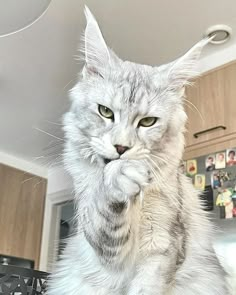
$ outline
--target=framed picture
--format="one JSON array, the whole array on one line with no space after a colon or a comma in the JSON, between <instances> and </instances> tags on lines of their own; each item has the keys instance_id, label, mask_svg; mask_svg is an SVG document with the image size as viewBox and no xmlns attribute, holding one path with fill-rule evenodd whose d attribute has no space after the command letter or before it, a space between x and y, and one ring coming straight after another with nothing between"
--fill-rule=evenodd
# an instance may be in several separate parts
<instances>
[{"instance_id":1,"label":"framed picture","mask_svg":"<svg viewBox=\"0 0 236 295\"><path fill-rule=\"evenodd\" d=\"M211 171L215 170L215 154L210 154L212 155L208 155L205 160L205 163L206 171Z\"/></svg>"},{"instance_id":2,"label":"framed picture","mask_svg":"<svg viewBox=\"0 0 236 295\"><path fill-rule=\"evenodd\" d=\"M196 189L203 190L205 189L205 175L203 174L196 174L194 178L194 185Z\"/></svg>"},{"instance_id":3,"label":"framed picture","mask_svg":"<svg viewBox=\"0 0 236 295\"><path fill-rule=\"evenodd\" d=\"M214 171L211 176L211 184L213 189L217 189L217 188L221 187L221 181L219 172L215 171Z\"/></svg>"},{"instance_id":4,"label":"framed picture","mask_svg":"<svg viewBox=\"0 0 236 295\"><path fill-rule=\"evenodd\" d=\"M227 166L231 166L236 165L236 149L228 149L226 152L227 159L226 164L227 162Z\"/></svg>"},{"instance_id":5,"label":"framed picture","mask_svg":"<svg viewBox=\"0 0 236 295\"><path fill-rule=\"evenodd\" d=\"M222 169L226 167L226 153L224 152L218 152L220 153L216 153L215 165L215 169Z\"/></svg>"},{"instance_id":6,"label":"framed picture","mask_svg":"<svg viewBox=\"0 0 236 295\"><path fill-rule=\"evenodd\" d=\"M224 184L230 181L230 175L227 171L223 170L218 170L213 172L212 171L211 180L211 184L213 189L224 188Z\"/></svg>"},{"instance_id":7,"label":"framed picture","mask_svg":"<svg viewBox=\"0 0 236 295\"><path fill-rule=\"evenodd\" d=\"M193 160L188 160L187 163L187 174L191 176L196 174L197 172L197 162L194 158Z\"/></svg>"},{"instance_id":8,"label":"framed picture","mask_svg":"<svg viewBox=\"0 0 236 295\"><path fill-rule=\"evenodd\" d=\"M217 195L216 202L216 206L219 206L220 208L220 218L232 218L233 216L233 210L234 206L232 200L232 193L231 189L224 189Z\"/></svg>"}]
</instances>

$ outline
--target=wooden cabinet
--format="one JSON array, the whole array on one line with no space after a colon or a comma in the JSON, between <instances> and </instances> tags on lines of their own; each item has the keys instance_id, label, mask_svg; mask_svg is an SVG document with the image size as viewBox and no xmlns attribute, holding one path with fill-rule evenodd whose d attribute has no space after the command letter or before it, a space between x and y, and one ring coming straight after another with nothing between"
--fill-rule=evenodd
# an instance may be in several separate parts
<instances>
[{"instance_id":1,"label":"wooden cabinet","mask_svg":"<svg viewBox=\"0 0 236 295\"><path fill-rule=\"evenodd\" d=\"M47 180L2 164L0 164L0 242L0 254L2 254L34 260L36 269L38 268L39 264L41 240L43 220L44 206Z\"/></svg>"},{"instance_id":2,"label":"wooden cabinet","mask_svg":"<svg viewBox=\"0 0 236 295\"><path fill-rule=\"evenodd\" d=\"M185 158L190 158L193 156L198 156L223 149L230 147L236 146L236 63L232 63L208 73L199 78L193 86L186 89L186 98L185 107L188 117L186 137L186 147Z\"/></svg>"},{"instance_id":3,"label":"wooden cabinet","mask_svg":"<svg viewBox=\"0 0 236 295\"><path fill-rule=\"evenodd\" d=\"M236 134L236 63L234 63L222 69L222 75L224 78L224 102L225 124L227 128L226 133L227 134Z\"/></svg>"}]
</instances>

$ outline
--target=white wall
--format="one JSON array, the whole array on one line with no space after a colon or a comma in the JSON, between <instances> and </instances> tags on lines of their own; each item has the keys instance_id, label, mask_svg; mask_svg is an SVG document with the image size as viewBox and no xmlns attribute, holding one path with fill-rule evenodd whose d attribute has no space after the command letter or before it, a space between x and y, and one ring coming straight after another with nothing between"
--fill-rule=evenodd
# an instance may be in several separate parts
<instances>
[{"instance_id":1,"label":"white wall","mask_svg":"<svg viewBox=\"0 0 236 295\"><path fill-rule=\"evenodd\" d=\"M47 178L48 174L48 170L46 167L30 162L15 156L0 151L0 163L19 169L32 174L46 178Z\"/></svg>"},{"instance_id":2,"label":"white wall","mask_svg":"<svg viewBox=\"0 0 236 295\"><path fill-rule=\"evenodd\" d=\"M219 46L219 50L209 55L207 55L200 59L199 68L200 72L203 73L228 63L232 61L236 60L236 44L226 48L220 49L220 47ZM216 47L221 45L215 45Z\"/></svg>"},{"instance_id":3,"label":"white wall","mask_svg":"<svg viewBox=\"0 0 236 295\"><path fill-rule=\"evenodd\" d=\"M59 166L48 170L48 184L47 193L48 195L51 194L62 191L71 189L72 191L73 189L73 185L71 177L68 174L64 169L63 166Z\"/></svg>"}]
</instances>

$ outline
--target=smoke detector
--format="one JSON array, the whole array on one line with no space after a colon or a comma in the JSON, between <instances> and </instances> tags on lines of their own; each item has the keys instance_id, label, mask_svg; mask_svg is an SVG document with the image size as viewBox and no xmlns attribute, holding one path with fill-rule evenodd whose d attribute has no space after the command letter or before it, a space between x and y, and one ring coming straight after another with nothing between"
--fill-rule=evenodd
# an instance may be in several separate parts
<instances>
[{"instance_id":1,"label":"smoke detector","mask_svg":"<svg viewBox=\"0 0 236 295\"><path fill-rule=\"evenodd\" d=\"M228 41L230 38L232 34L232 30L229 26L221 24L219 25L215 25L210 27L206 30L205 35L207 37L213 37L210 43L215 44L222 44Z\"/></svg>"}]
</instances>

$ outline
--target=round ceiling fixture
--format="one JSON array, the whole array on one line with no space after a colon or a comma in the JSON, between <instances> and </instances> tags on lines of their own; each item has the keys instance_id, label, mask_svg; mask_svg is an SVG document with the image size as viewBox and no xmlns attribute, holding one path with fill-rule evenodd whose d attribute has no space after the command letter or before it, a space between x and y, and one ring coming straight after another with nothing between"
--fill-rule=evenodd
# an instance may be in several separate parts
<instances>
[{"instance_id":1,"label":"round ceiling fixture","mask_svg":"<svg viewBox=\"0 0 236 295\"><path fill-rule=\"evenodd\" d=\"M226 42L230 39L232 33L232 29L228 26L226 25L215 25L208 28L205 34L206 37L209 37L213 39L210 42L210 43L215 44L222 44Z\"/></svg>"},{"instance_id":2,"label":"round ceiling fixture","mask_svg":"<svg viewBox=\"0 0 236 295\"><path fill-rule=\"evenodd\" d=\"M50 4L51 0L20 0L22 1L16 0L8 0L6 1L0 1L0 37L4 37L21 31L29 27L39 20L47 10Z\"/></svg>"}]
</instances>

